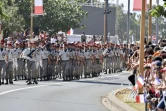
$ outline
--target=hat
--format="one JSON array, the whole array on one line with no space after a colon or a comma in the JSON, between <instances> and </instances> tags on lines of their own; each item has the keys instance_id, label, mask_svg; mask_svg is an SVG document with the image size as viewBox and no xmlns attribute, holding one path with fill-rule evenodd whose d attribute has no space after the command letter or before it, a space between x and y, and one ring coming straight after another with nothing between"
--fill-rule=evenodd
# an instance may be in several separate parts
<instances>
[{"instance_id":1,"label":"hat","mask_svg":"<svg viewBox=\"0 0 166 111\"><path fill-rule=\"evenodd\" d=\"M20 44L19 41L16 41L15 44L18 45Z\"/></svg>"},{"instance_id":2,"label":"hat","mask_svg":"<svg viewBox=\"0 0 166 111\"><path fill-rule=\"evenodd\" d=\"M7 41L7 45L11 45L13 44L9 41Z\"/></svg>"}]
</instances>

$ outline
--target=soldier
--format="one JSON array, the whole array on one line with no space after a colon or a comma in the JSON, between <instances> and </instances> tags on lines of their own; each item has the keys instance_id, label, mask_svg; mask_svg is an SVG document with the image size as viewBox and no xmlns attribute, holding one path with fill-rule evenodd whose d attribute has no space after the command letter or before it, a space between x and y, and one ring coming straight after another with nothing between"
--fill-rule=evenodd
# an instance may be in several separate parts
<instances>
[{"instance_id":1,"label":"soldier","mask_svg":"<svg viewBox=\"0 0 166 111\"><path fill-rule=\"evenodd\" d=\"M15 81L19 80L22 74L23 74L23 69L22 71L23 67L23 62L21 58L20 59L21 52L22 54L22 49L20 48L20 44L17 40L15 43L14 56L14 64L13 65L14 71L15 77L14 75L15 79L14 81Z\"/></svg>"},{"instance_id":2,"label":"soldier","mask_svg":"<svg viewBox=\"0 0 166 111\"><path fill-rule=\"evenodd\" d=\"M12 43L8 41L7 44L7 56L6 69L6 78L5 76L6 80L6 83L4 84L9 84L7 83L13 84L13 65L14 51L12 45Z\"/></svg>"},{"instance_id":3,"label":"soldier","mask_svg":"<svg viewBox=\"0 0 166 111\"><path fill-rule=\"evenodd\" d=\"M28 43L28 48L23 51L23 58L26 59L26 66L28 74L27 73L28 77L27 84L28 85L32 84L32 78L34 81L33 82L36 84L38 84L37 80L36 77L37 79L36 70L37 70L36 65L36 60L35 62L36 56L35 58L36 55L32 53L35 53L36 49L36 45L34 41L33 43L33 47L32 48L32 43L30 40Z\"/></svg>"},{"instance_id":4,"label":"soldier","mask_svg":"<svg viewBox=\"0 0 166 111\"><path fill-rule=\"evenodd\" d=\"M69 63L69 80L73 80L73 50L72 43L68 43L68 50L70 54Z\"/></svg>"},{"instance_id":5,"label":"soldier","mask_svg":"<svg viewBox=\"0 0 166 111\"><path fill-rule=\"evenodd\" d=\"M79 73L81 77L82 79L83 77L83 72L84 60L83 47L84 46L80 46L79 58L80 64Z\"/></svg>"},{"instance_id":6,"label":"soldier","mask_svg":"<svg viewBox=\"0 0 166 111\"><path fill-rule=\"evenodd\" d=\"M109 64L110 61L109 60L109 56L108 56L110 53L109 45L107 44L105 49L103 53L104 59L104 68L105 74L107 74L107 70L109 67L110 62Z\"/></svg>"},{"instance_id":7,"label":"soldier","mask_svg":"<svg viewBox=\"0 0 166 111\"><path fill-rule=\"evenodd\" d=\"M64 44L64 50L61 50L59 54L60 57L62 61L62 65L61 68L62 66L62 71L63 79L64 81L68 80L68 76L69 78L68 74L69 64L69 60L70 56L68 51L67 48L67 44Z\"/></svg>"},{"instance_id":8,"label":"soldier","mask_svg":"<svg viewBox=\"0 0 166 111\"><path fill-rule=\"evenodd\" d=\"M64 49L62 48L64 47L59 47L59 45L57 45L56 48L55 57L56 55L55 60L55 72L57 75L57 77L58 75L61 80L61 57L59 56L60 48Z\"/></svg>"},{"instance_id":9,"label":"soldier","mask_svg":"<svg viewBox=\"0 0 166 111\"><path fill-rule=\"evenodd\" d=\"M97 75L96 70L96 66L95 68L96 64L96 54L95 45L93 45L91 52L91 61L92 73L92 77L96 77Z\"/></svg>"},{"instance_id":10,"label":"soldier","mask_svg":"<svg viewBox=\"0 0 166 111\"><path fill-rule=\"evenodd\" d=\"M45 46L44 45L46 44L42 43L41 54L42 52L42 59L41 72L41 77L45 79L43 80L49 80L50 78L50 73L48 71L48 59L49 53ZM49 63L50 65L52 64L50 63Z\"/></svg>"},{"instance_id":11,"label":"soldier","mask_svg":"<svg viewBox=\"0 0 166 111\"><path fill-rule=\"evenodd\" d=\"M52 75L53 79L56 79L57 74L55 74L55 70L56 56L57 58L56 51L56 45L52 45L52 47L48 58L48 62L50 66L50 74Z\"/></svg>"},{"instance_id":12,"label":"soldier","mask_svg":"<svg viewBox=\"0 0 166 111\"><path fill-rule=\"evenodd\" d=\"M7 56L7 52L5 48L4 47L4 43L5 42L1 41L0 46L0 85L3 84L4 84L5 74L6 68Z\"/></svg>"}]
</instances>

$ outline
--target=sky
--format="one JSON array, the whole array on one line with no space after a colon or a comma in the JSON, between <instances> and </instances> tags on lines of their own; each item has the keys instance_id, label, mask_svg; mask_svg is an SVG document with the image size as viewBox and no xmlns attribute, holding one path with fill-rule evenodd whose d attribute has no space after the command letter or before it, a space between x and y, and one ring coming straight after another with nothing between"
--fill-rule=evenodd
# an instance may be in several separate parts
<instances>
[{"instance_id":1,"label":"sky","mask_svg":"<svg viewBox=\"0 0 166 111\"><path fill-rule=\"evenodd\" d=\"M123 2L124 6L124 10L127 11L128 9L128 0L119 0L119 4L122 4ZM134 0L130 0L130 11L133 12L133 4ZM110 3L116 4L117 2L117 0L108 0L112 2ZM159 0L159 5L162 5L163 4L163 0ZM156 0L152 0L152 4L156 4ZM105 0L99 0L103 2ZM147 3L149 3L149 0L147 0Z\"/></svg>"}]
</instances>

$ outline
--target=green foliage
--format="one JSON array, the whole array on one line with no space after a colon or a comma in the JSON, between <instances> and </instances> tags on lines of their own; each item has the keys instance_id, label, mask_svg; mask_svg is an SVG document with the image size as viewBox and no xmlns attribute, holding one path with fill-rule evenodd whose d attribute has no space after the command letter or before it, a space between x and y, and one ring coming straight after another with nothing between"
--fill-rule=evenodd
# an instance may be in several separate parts
<instances>
[{"instance_id":1,"label":"green foliage","mask_svg":"<svg viewBox=\"0 0 166 111\"><path fill-rule=\"evenodd\" d=\"M41 30L50 31L48 30L53 30L53 32L56 32L60 30L67 31L71 28L76 28L80 27L80 23L83 18L87 16L87 12L84 12L81 8L77 2L72 3L72 4L65 0L44 0L44 10L45 14L44 15L36 16L34 18L34 26L38 26ZM30 2L27 0L16 0L16 3L19 8L18 13L23 16L23 17L25 20L25 27L28 28L30 27Z\"/></svg>"},{"instance_id":2,"label":"green foliage","mask_svg":"<svg viewBox=\"0 0 166 111\"><path fill-rule=\"evenodd\" d=\"M161 7L161 5L156 6L155 8L150 11L150 12L152 16L157 18L162 17L160 16L166 17L166 9L165 11L166 6L166 2L164 2L164 3Z\"/></svg>"},{"instance_id":3,"label":"green foliage","mask_svg":"<svg viewBox=\"0 0 166 111\"><path fill-rule=\"evenodd\" d=\"M5 14L4 10L4 6L3 2L0 2L0 21L4 19L7 19L9 17Z\"/></svg>"}]
</instances>

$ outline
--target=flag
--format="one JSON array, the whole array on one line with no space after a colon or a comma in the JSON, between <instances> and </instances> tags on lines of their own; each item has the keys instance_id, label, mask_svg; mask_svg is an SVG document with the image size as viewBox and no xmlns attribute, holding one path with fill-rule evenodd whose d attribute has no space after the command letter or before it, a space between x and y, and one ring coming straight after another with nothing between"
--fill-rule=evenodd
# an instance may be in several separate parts
<instances>
[{"instance_id":1,"label":"flag","mask_svg":"<svg viewBox=\"0 0 166 111\"><path fill-rule=\"evenodd\" d=\"M34 8L34 15L43 15L43 0L34 0L35 7Z\"/></svg>"},{"instance_id":2,"label":"flag","mask_svg":"<svg viewBox=\"0 0 166 111\"><path fill-rule=\"evenodd\" d=\"M135 92L138 88L138 84L135 84L134 88Z\"/></svg>"},{"instance_id":3,"label":"flag","mask_svg":"<svg viewBox=\"0 0 166 111\"><path fill-rule=\"evenodd\" d=\"M142 89L143 84L144 86L144 81L142 76L139 76L138 80L137 78L137 83L140 89L141 87Z\"/></svg>"},{"instance_id":4,"label":"flag","mask_svg":"<svg viewBox=\"0 0 166 111\"><path fill-rule=\"evenodd\" d=\"M134 0L133 11L141 11L142 9L142 0ZM145 10L147 10L147 0L145 0Z\"/></svg>"},{"instance_id":5,"label":"flag","mask_svg":"<svg viewBox=\"0 0 166 111\"><path fill-rule=\"evenodd\" d=\"M69 35L73 35L74 31L72 28L66 33Z\"/></svg>"},{"instance_id":6,"label":"flag","mask_svg":"<svg viewBox=\"0 0 166 111\"><path fill-rule=\"evenodd\" d=\"M143 94L139 94L141 95L137 95L136 98L136 103L145 103L145 95Z\"/></svg>"}]
</instances>

